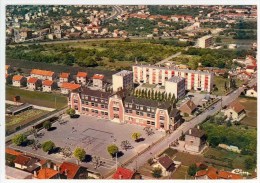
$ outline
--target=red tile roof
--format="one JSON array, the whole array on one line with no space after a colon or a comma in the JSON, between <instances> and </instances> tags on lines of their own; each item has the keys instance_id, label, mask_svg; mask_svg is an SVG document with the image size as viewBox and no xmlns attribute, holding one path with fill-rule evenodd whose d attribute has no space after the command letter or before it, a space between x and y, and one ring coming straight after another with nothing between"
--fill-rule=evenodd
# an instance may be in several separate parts
<instances>
[{"instance_id":1,"label":"red tile roof","mask_svg":"<svg viewBox=\"0 0 260 183\"><path fill-rule=\"evenodd\" d=\"M60 74L60 78L68 78L70 74L71 73L64 73L64 72Z\"/></svg>"},{"instance_id":2,"label":"red tile roof","mask_svg":"<svg viewBox=\"0 0 260 183\"><path fill-rule=\"evenodd\" d=\"M14 161L14 163L22 165L26 165L30 160L31 158L22 154L20 155L18 155Z\"/></svg>"},{"instance_id":3,"label":"red tile roof","mask_svg":"<svg viewBox=\"0 0 260 183\"><path fill-rule=\"evenodd\" d=\"M53 76L54 72L45 70L33 69L31 72L31 74L41 75L46 76Z\"/></svg>"},{"instance_id":4,"label":"red tile roof","mask_svg":"<svg viewBox=\"0 0 260 183\"><path fill-rule=\"evenodd\" d=\"M17 151L10 148L6 148L5 153L16 156L22 155L23 153Z\"/></svg>"},{"instance_id":5,"label":"red tile roof","mask_svg":"<svg viewBox=\"0 0 260 183\"><path fill-rule=\"evenodd\" d=\"M73 179L76 175L78 171L80 168L81 167L73 163L67 162L63 162L61 166L60 167L60 173L62 174L66 173L67 174L67 178L69 179Z\"/></svg>"},{"instance_id":6,"label":"red tile roof","mask_svg":"<svg viewBox=\"0 0 260 183\"><path fill-rule=\"evenodd\" d=\"M23 76L19 75L14 75L12 79L14 81L19 81L23 78L25 78Z\"/></svg>"},{"instance_id":7,"label":"red tile roof","mask_svg":"<svg viewBox=\"0 0 260 183\"><path fill-rule=\"evenodd\" d=\"M50 80L44 80L42 84L43 85L48 86L52 86L54 82Z\"/></svg>"},{"instance_id":8,"label":"red tile roof","mask_svg":"<svg viewBox=\"0 0 260 183\"><path fill-rule=\"evenodd\" d=\"M134 174L134 172L130 170L125 168L119 167L116 172L113 176L113 179L132 179L132 178Z\"/></svg>"},{"instance_id":9,"label":"red tile roof","mask_svg":"<svg viewBox=\"0 0 260 183\"><path fill-rule=\"evenodd\" d=\"M219 171L218 174L219 178L226 179L243 179L243 177L237 174L236 174L229 172L223 171Z\"/></svg>"},{"instance_id":10,"label":"red tile roof","mask_svg":"<svg viewBox=\"0 0 260 183\"><path fill-rule=\"evenodd\" d=\"M27 82L28 83L35 83L39 80L36 78L30 77Z\"/></svg>"},{"instance_id":11,"label":"red tile roof","mask_svg":"<svg viewBox=\"0 0 260 183\"><path fill-rule=\"evenodd\" d=\"M93 77L93 79L102 79L100 80L104 79L104 75L100 74L95 74Z\"/></svg>"},{"instance_id":12,"label":"red tile roof","mask_svg":"<svg viewBox=\"0 0 260 183\"><path fill-rule=\"evenodd\" d=\"M82 86L78 84L68 83L62 83L61 88L72 90L75 90L80 88Z\"/></svg>"},{"instance_id":13,"label":"red tile roof","mask_svg":"<svg viewBox=\"0 0 260 183\"><path fill-rule=\"evenodd\" d=\"M237 174L234 174L230 172L224 171L218 171L216 168L212 167L208 167L208 169L204 170L200 170L196 173L195 177L199 177L207 175L206 176L210 179L242 179L243 177Z\"/></svg>"},{"instance_id":14,"label":"red tile roof","mask_svg":"<svg viewBox=\"0 0 260 183\"><path fill-rule=\"evenodd\" d=\"M249 64L246 68L246 69L250 69L255 70L256 68L256 66L250 65Z\"/></svg>"},{"instance_id":15,"label":"red tile roof","mask_svg":"<svg viewBox=\"0 0 260 183\"><path fill-rule=\"evenodd\" d=\"M39 169L37 176L38 179L49 179L57 175L59 172L55 170L48 168L44 168L40 170Z\"/></svg>"},{"instance_id":16,"label":"red tile roof","mask_svg":"<svg viewBox=\"0 0 260 183\"><path fill-rule=\"evenodd\" d=\"M85 72L78 72L77 75L77 77L87 77L87 73Z\"/></svg>"},{"instance_id":17,"label":"red tile roof","mask_svg":"<svg viewBox=\"0 0 260 183\"><path fill-rule=\"evenodd\" d=\"M242 110L246 110L244 109L246 108L237 101L233 101L232 104L231 102L228 108L231 109L235 110L234 111L238 113L242 111Z\"/></svg>"}]
</instances>

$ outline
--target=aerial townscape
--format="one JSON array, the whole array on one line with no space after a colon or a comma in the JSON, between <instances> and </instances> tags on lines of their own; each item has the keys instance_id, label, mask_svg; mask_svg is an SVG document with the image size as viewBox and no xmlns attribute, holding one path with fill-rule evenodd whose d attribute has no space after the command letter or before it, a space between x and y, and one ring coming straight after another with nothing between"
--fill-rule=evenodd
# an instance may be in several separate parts
<instances>
[{"instance_id":1,"label":"aerial townscape","mask_svg":"<svg viewBox=\"0 0 260 183\"><path fill-rule=\"evenodd\" d=\"M145 180L184 179L192 180L203 179L257 179L257 173L257 6L251 5L86 5L8 5L5 12L6 42L5 87L6 91L5 108L5 179L141 179Z\"/></svg>"}]
</instances>

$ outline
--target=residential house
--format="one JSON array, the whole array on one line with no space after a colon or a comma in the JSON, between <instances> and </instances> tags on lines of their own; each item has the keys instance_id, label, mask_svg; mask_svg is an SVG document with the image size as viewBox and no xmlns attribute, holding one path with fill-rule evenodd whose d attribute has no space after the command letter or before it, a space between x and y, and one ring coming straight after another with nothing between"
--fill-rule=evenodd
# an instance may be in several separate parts
<instances>
[{"instance_id":1,"label":"residential house","mask_svg":"<svg viewBox=\"0 0 260 183\"><path fill-rule=\"evenodd\" d=\"M251 74L256 72L257 66L249 65L247 66L246 67L246 71L247 73L251 73Z\"/></svg>"},{"instance_id":2,"label":"residential house","mask_svg":"<svg viewBox=\"0 0 260 183\"><path fill-rule=\"evenodd\" d=\"M119 167L113 175L112 178L115 179L133 179L134 175L134 172L133 171L126 168L120 167Z\"/></svg>"},{"instance_id":3,"label":"residential house","mask_svg":"<svg viewBox=\"0 0 260 183\"><path fill-rule=\"evenodd\" d=\"M13 86L19 87L26 86L27 80L24 76L18 75L14 75L12 79Z\"/></svg>"},{"instance_id":4,"label":"residential house","mask_svg":"<svg viewBox=\"0 0 260 183\"><path fill-rule=\"evenodd\" d=\"M54 89L56 88L56 83L54 81L48 80L44 80L42 83L42 91L45 92L50 92Z\"/></svg>"},{"instance_id":5,"label":"residential house","mask_svg":"<svg viewBox=\"0 0 260 183\"><path fill-rule=\"evenodd\" d=\"M243 119L246 115L245 107L238 102L237 101L233 101L227 108L224 113L227 118L233 120L239 121Z\"/></svg>"},{"instance_id":6,"label":"residential house","mask_svg":"<svg viewBox=\"0 0 260 183\"><path fill-rule=\"evenodd\" d=\"M82 85L86 85L87 83L87 73L85 72L78 72L76 78L77 83Z\"/></svg>"},{"instance_id":7,"label":"residential house","mask_svg":"<svg viewBox=\"0 0 260 183\"><path fill-rule=\"evenodd\" d=\"M58 179L59 177L59 172L50 168L44 168L40 169L38 172L34 172L34 178L37 179Z\"/></svg>"},{"instance_id":8,"label":"residential house","mask_svg":"<svg viewBox=\"0 0 260 183\"><path fill-rule=\"evenodd\" d=\"M208 167L207 169L203 170L199 170L195 175L195 179L243 179L243 177L241 175L232 173L230 172L220 170L220 171L213 167Z\"/></svg>"},{"instance_id":9,"label":"residential house","mask_svg":"<svg viewBox=\"0 0 260 183\"><path fill-rule=\"evenodd\" d=\"M257 97L257 85L254 85L254 86L247 90L245 96L252 97L258 98Z\"/></svg>"},{"instance_id":10,"label":"residential house","mask_svg":"<svg viewBox=\"0 0 260 183\"><path fill-rule=\"evenodd\" d=\"M206 143L206 136L204 131L199 129L199 127L195 128L188 129L190 130L189 131L185 133L185 144L184 146L185 150L198 153L205 147Z\"/></svg>"},{"instance_id":11,"label":"residential house","mask_svg":"<svg viewBox=\"0 0 260 183\"><path fill-rule=\"evenodd\" d=\"M236 75L237 80L238 79L244 81L248 81L251 77L252 75L249 73L245 71L243 71L239 73Z\"/></svg>"},{"instance_id":12,"label":"residential house","mask_svg":"<svg viewBox=\"0 0 260 183\"><path fill-rule=\"evenodd\" d=\"M31 173L35 171L40 169L40 166L36 164L38 163L36 162L39 162L39 159L28 156L21 154L23 155L20 155L16 156L15 160L14 161L15 168L21 169L23 170Z\"/></svg>"},{"instance_id":13,"label":"residential house","mask_svg":"<svg viewBox=\"0 0 260 183\"><path fill-rule=\"evenodd\" d=\"M8 179L32 179L32 173L26 172L22 170L19 170L19 169L8 166L5 166L5 178Z\"/></svg>"},{"instance_id":14,"label":"residential house","mask_svg":"<svg viewBox=\"0 0 260 183\"><path fill-rule=\"evenodd\" d=\"M154 168L157 167L161 168L162 172L162 176L168 176L172 174L172 172L176 170L175 165L172 159L171 159L166 155L161 157L160 157L157 162L157 164L156 162L153 166Z\"/></svg>"},{"instance_id":15,"label":"residential house","mask_svg":"<svg viewBox=\"0 0 260 183\"><path fill-rule=\"evenodd\" d=\"M70 92L74 92L79 91L79 90L81 86L82 85L71 83L64 83L66 82L62 83L60 87L61 89L61 93L64 94L69 94Z\"/></svg>"},{"instance_id":16,"label":"residential house","mask_svg":"<svg viewBox=\"0 0 260 183\"><path fill-rule=\"evenodd\" d=\"M93 82L93 86L101 89L103 88L104 79L104 75L100 74L94 74L93 78L92 76Z\"/></svg>"},{"instance_id":17,"label":"residential house","mask_svg":"<svg viewBox=\"0 0 260 183\"><path fill-rule=\"evenodd\" d=\"M28 89L33 90L37 90L39 86L40 88L41 85L41 80L37 79L39 78L30 77L27 81L27 85Z\"/></svg>"},{"instance_id":18,"label":"residential house","mask_svg":"<svg viewBox=\"0 0 260 183\"><path fill-rule=\"evenodd\" d=\"M32 68L31 74L30 72L31 77L37 78L41 80L52 80L50 81L54 80L55 76L54 72L45 70L33 69Z\"/></svg>"},{"instance_id":19,"label":"residential house","mask_svg":"<svg viewBox=\"0 0 260 183\"><path fill-rule=\"evenodd\" d=\"M60 171L60 176L61 178L72 179L86 178L87 177L87 173L86 169L76 164L68 162L63 162L60 167L59 169Z\"/></svg>"},{"instance_id":20,"label":"residential house","mask_svg":"<svg viewBox=\"0 0 260 183\"><path fill-rule=\"evenodd\" d=\"M70 82L70 73L68 73L62 72L59 77L59 82L62 83L66 82Z\"/></svg>"},{"instance_id":21,"label":"residential house","mask_svg":"<svg viewBox=\"0 0 260 183\"><path fill-rule=\"evenodd\" d=\"M184 114L185 117L185 114L191 115L196 109L197 106L196 106L192 100L188 100L188 101L181 105L179 109L180 110L182 114Z\"/></svg>"}]
</instances>

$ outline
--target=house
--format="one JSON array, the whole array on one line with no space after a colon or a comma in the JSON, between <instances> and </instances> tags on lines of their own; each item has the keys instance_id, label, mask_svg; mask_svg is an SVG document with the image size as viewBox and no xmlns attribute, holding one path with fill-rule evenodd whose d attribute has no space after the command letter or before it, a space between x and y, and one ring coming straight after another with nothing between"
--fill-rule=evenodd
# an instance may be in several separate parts
<instances>
[{"instance_id":1,"label":"house","mask_svg":"<svg viewBox=\"0 0 260 183\"><path fill-rule=\"evenodd\" d=\"M203 170L199 170L195 175L195 179L243 179L243 177L238 174L236 174L229 172L220 170L220 171L213 167L208 167L207 169Z\"/></svg>"},{"instance_id":2,"label":"house","mask_svg":"<svg viewBox=\"0 0 260 183\"><path fill-rule=\"evenodd\" d=\"M166 155L161 157L160 157L157 162L157 164L156 162L153 166L154 168L158 167L162 169L162 176L167 176L171 175L172 172L176 169L175 166L175 165L172 159L171 159Z\"/></svg>"},{"instance_id":3,"label":"house","mask_svg":"<svg viewBox=\"0 0 260 183\"><path fill-rule=\"evenodd\" d=\"M206 141L206 137L205 132L199 129L199 125L197 128L193 128L189 129L189 131L185 133L185 144L184 146L185 150L193 152L198 153L205 147Z\"/></svg>"},{"instance_id":4,"label":"house","mask_svg":"<svg viewBox=\"0 0 260 183\"><path fill-rule=\"evenodd\" d=\"M248 65L247 67L246 65L246 72L251 74L256 72L257 66L252 65Z\"/></svg>"},{"instance_id":5,"label":"house","mask_svg":"<svg viewBox=\"0 0 260 183\"><path fill-rule=\"evenodd\" d=\"M181 113L185 115L186 114L190 115L196 110L196 106L192 100L188 100L187 102L180 106L179 111L180 109Z\"/></svg>"},{"instance_id":6,"label":"house","mask_svg":"<svg viewBox=\"0 0 260 183\"><path fill-rule=\"evenodd\" d=\"M115 173L112 178L115 179L133 179L134 173L134 172L128 169L121 167L119 167Z\"/></svg>"},{"instance_id":7,"label":"house","mask_svg":"<svg viewBox=\"0 0 260 183\"><path fill-rule=\"evenodd\" d=\"M32 179L32 173L25 172L25 171L14 168L9 166L5 166L5 178L8 179Z\"/></svg>"},{"instance_id":8,"label":"house","mask_svg":"<svg viewBox=\"0 0 260 183\"><path fill-rule=\"evenodd\" d=\"M33 90L37 90L37 88L41 86L41 80L38 79L33 77L30 77L27 81L27 85L28 89Z\"/></svg>"},{"instance_id":9,"label":"house","mask_svg":"<svg viewBox=\"0 0 260 183\"><path fill-rule=\"evenodd\" d=\"M254 85L253 87L247 90L245 96L252 97L258 98L257 97L257 85Z\"/></svg>"},{"instance_id":10,"label":"house","mask_svg":"<svg viewBox=\"0 0 260 183\"><path fill-rule=\"evenodd\" d=\"M94 74L93 78L92 76L93 82L93 86L99 88L101 88L102 89L104 81L104 75L100 74Z\"/></svg>"},{"instance_id":11,"label":"house","mask_svg":"<svg viewBox=\"0 0 260 183\"><path fill-rule=\"evenodd\" d=\"M19 87L26 86L27 80L24 76L18 75L14 75L12 79L13 86Z\"/></svg>"},{"instance_id":12,"label":"house","mask_svg":"<svg viewBox=\"0 0 260 183\"><path fill-rule=\"evenodd\" d=\"M60 166L59 171L60 169L60 174L61 178L72 179L78 179L82 177L79 177L83 175L87 176L87 172L86 169L76 164L68 162L63 162Z\"/></svg>"},{"instance_id":13,"label":"house","mask_svg":"<svg viewBox=\"0 0 260 183\"><path fill-rule=\"evenodd\" d=\"M87 79L87 73L85 72L78 72L76 78L77 83L82 85L86 85Z\"/></svg>"},{"instance_id":14,"label":"house","mask_svg":"<svg viewBox=\"0 0 260 183\"><path fill-rule=\"evenodd\" d=\"M41 168L40 167L40 166L36 163L40 160L29 156L27 156L22 154L17 156L16 157L14 161L15 168L21 169L28 172L32 172L31 173Z\"/></svg>"},{"instance_id":15,"label":"house","mask_svg":"<svg viewBox=\"0 0 260 183\"><path fill-rule=\"evenodd\" d=\"M59 77L59 81L60 83L69 82L70 80L70 73L68 73L62 72Z\"/></svg>"},{"instance_id":16,"label":"house","mask_svg":"<svg viewBox=\"0 0 260 183\"><path fill-rule=\"evenodd\" d=\"M52 81L55 77L55 76L54 72L45 70L33 69L32 68L31 74L30 72L31 77L37 78L41 80L47 80L45 79L50 80Z\"/></svg>"},{"instance_id":17,"label":"house","mask_svg":"<svg viewBox=\"0 0 260 183\"><path fill-rule=\"evenodd\" d=\"M246 115L245 107L238 102L237 101L233 101L227 108L224 113L227 118L233 120L239 121L243 119Z\"/></svg>"},{"instance_id":18,"label":"house","mask_svg":"<svg viewBox=\"0 0 260 183\"><path fill-rule=\"evenodd\" d=\"M245 71L241 71L243 72L238 73L236 77L236 78L240 80L247 81L251 78L251 74Z\"/></svg>"},{"instance_id":19,"label":"house","mask_svg":"<svg viewBox=\"0 0 260 183\"><path fill-rule=\"evenodd\" d=\"M45 92L50 92L56 87L56 83L54 81L48 80L44 80L42 83L42 91Z\"/></svg>"},{"instance_id":20,"label":"house","mask_svg":"<svg viewBox=\"0 0 260 183\"><path fill-rule=\"evenodd\" d=\"M9 66L11 65L5 65L5 74L10 74L12 71L11 67Z\"/></svg>"},{"instance_id":21,"label":"house","mask_svg":"<svg viewBox=\"0 0 260 183\"><path fill-rule=\"evenodd\" d=\"M59 172L50 168L44 168L40 169L38 172L34 172L34 178L39 179L58 179L59 177Z\"/></svg>"},{"instance_id":22,"label":"house","mask_svg":"<svg viewBox=\"0 0 260 183\"><path fill-rule=\"evenodd\" d=\"M79 90L81 86L82 85L71 83L64 83L66 82L62 83L60 87L61 89L61 93L64 94L69 94L70 92L79 91Z\"/></svg>"},{"instance_id":23,"label":"house","mask_svg":"<svg viewBox=\"0 0 260 183\"><path fill-rule=\"evenodd\" d=\"M5 153L13 156L18 156L24 154L20 152L12 149L10 148L6 148L5 151Z\"/></svg>"}]
</instances>

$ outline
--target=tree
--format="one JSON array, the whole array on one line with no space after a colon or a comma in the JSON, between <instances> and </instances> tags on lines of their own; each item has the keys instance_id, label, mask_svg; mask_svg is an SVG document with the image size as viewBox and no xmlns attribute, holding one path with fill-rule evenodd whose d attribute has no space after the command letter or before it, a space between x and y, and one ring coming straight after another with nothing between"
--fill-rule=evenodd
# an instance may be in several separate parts
<instances>
[{"instance_id":1,"label":"tree","mask_svg":"<svg viewBox=\"0 0 260 183\"><path fill-rule=\"evenodd\" d=\"M50 121L46 121L43 123L43 127L47 130L50 130L52 125Z\"/></svg>"},{"instance_id":2,"label":"tree","mask_svg":"<svg viewBox=\"0 0 260 183\"><path fill-rule=\"evenodd\" d=\"M244 162L245 166L246 169L249 170L253 168L254 166L254 162L253 158L249 157L250 158L246 158Z\"/></svg>"},{"instance_id":3,"label":"tree","mask_svg":"<svg viewBox=\"0 0 260 183\"><path fill-rule=\"evenodd\" d=\"M153 168L152 172L152 176L156 178L158 178L162 177L162 169L159 167L155 167L157 168Z\"/></svg>"},{"instance_id":4,"label":"tree","mask_svg":"<svg viewBox=\"0 0 260 183\"><path fill-rule=\"evenodd\" d=\"M196 176L195 175L198 169L197 168L196 164L191 164L188 169L188 175L192 176Z\"/></svg>"},{"instance_id":5,"label":"tree","mask_svg":"<svg viewBox=\"0 0 260 183\"><path fill-rule=\"evenodd\" d=\"M141 137L141 133L137 132L136 132L132 134L132 139L136 141Z\"/></svg>"},{"instance_id":6,"label":"tree","mask_svg":"<svg viewBox=\"0 0 260 183\"><path fill-rule=\"evenodd\" d=\"M119 150L117 146L113 144L111 146L110 144L107 148L108 153L113 157L114 157L116 153L118 153Z\"/></svg>"},{"instance_id":7,"label":"tree","mask_svg":"<svg viewBox=\"0 0 260 183\"><path fill-rule=\"evenodd\" d=\"M151 95L151 97L149 98L154 99L155 94L154 91L155 90L152 90Z\"/></svg>"},{"instance_id":8,"label":"tree","mask_svg":"<svg viewBox=\"0 0 260 183\"><path fill-rule=\"evenodd\" d=\"M151 99L151 90L148 90L147 94L147 98L150 99Z\"/></svg>"},{"instance_id":9,"label":"tree","mask_svg":"<svg viewBox=\"0 0 260 183\"><path fill-rule=\"evenodd\" d=\"M86 153L84 149L79 147L77 147L74 151L73 153L74 157L78 159L79 161L83 161L85 159L86 155Z\"/></svg>"},{"instance_id":10,"label":"tree","mask_svg":"<svg viewBox=\"0 0 260 183\"><path fill-rule=\"evenodd\" d=\"M75 109L69 108L71 109L67 109L66 112L69 116L70 114L70 117L73 117L74 116L76 112Z\"/></svg>"},{"instance_id":11,"label":"tree","mask_svg":"<svg viewBox=\"0 0 260 183\"><path fill-rule=\"evenodd\" d=\"M26 143L27 141L27 137L23 134L18 134L14 136L12 140L12 141L15 145L20 146Z\"/></svg>"},{"instance_id":12,"label":"tree","mask_svg":"<svg viewBox=\"0 0 260 183\"><path fill-rule=\"evenodd\" d=\"M50 153L55 147L54 141L53 143L50 139L49 141L47 141L42 144L42 148L44 152L46 152Z\"/></svg>"}]
</instances>

